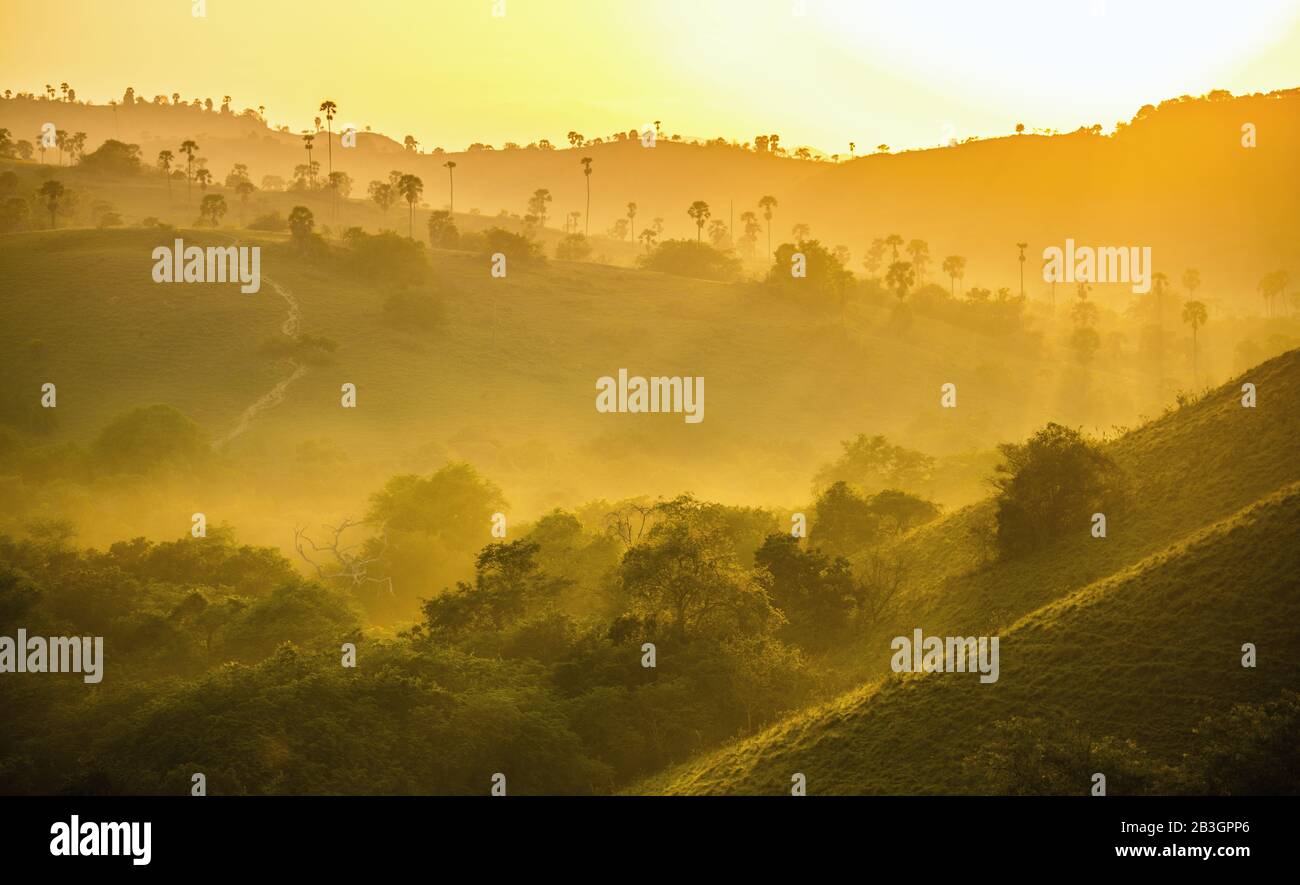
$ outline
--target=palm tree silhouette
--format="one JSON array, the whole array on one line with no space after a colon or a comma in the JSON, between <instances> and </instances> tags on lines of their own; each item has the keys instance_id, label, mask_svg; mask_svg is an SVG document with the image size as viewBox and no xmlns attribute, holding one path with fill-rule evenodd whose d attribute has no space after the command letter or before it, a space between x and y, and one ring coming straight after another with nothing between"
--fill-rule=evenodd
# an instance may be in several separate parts
<instances>
[{"instance_id":1,"label":"palm tree silhouette","mask_svg":"<svg viewBox=\"0 0 1300 885\"><path fill-rule=\"evenodd\" d=\"M688 209L688 214L695 222L697 226L697 242L700 242L703 228L705 223L711 215L711 211L707 202L700 200L695 200Z\"/></svg>"},{"instance_id":2,"label":"palm tree silhouette","mask_svg":"<svg viewBox=\"0 0 1300 885\"><path fill-rule=\"evenodd\" d=\"M46 199L51 221L51 228L56 228L56 213L59 201L66 191L61 183L53 179L45 181L37 193Z\"/></svg>"},{"instance_id":3,"label":"palm tree silhouette","mask_svg":"<svg viewBox=\"0 0 1300 885\"><path fill-rule=\"evenodd\" d=\"M327 171L331 176L333 172L332 165L332 123L337 107L333 101L324 100L319 107L319 110L325 113L325 117L327 126Z\"/></svg>"},{"instance_id":4,"label":"palm tree silhouette","mask_svg":"<svg viewBox=\"0 0 1300 885\"><path fill-rule=\"evenodd\" d=\"M314 134L308 132L304 132L302 138L307 154L308 161L307 166L309 178L309 186L314 190L314 168L312 163L311 154L314 144Z\"/></svg>"},{"instance_id":5,"label":"palm tree silhouette","mask_svg":"<svg viewBox=\"0 0 1300 885\"><path fill-rule=\"evenodd\" d=\"M636 239L635 228L635 219L637 212L637 204L634 202L627 202L627 216L629 219L629 231L633 238Z\"/></svg>"},{"instance_id":6,"label":"palm tree silhouette","mask_svg":"<svg viewBox=\"0 0 1300 885\"><path fill-rule=\"evenodd\" d=\"M547 204L551 202L553 198L548 189L544 188L540 188L535 191L533 195L529 200L528 207L532 214L538 216L540 228L544 228L547 215Z\"/></svg>"},{"instance_id":7,"label":"palm tree silhouette","mask_svg":"<svg viewBox=\"0 0 1300 885\"><path fill-rule=\"evenodd\" d=\"M174 157L173 153L168 150L159 151L158 158L158 166L167 180L169 197L169 201L171 197L171 170Z\"/></svg>"},{"instance_id":8,"label":"palm tree silhouette","mask_svg":"<svg viewBox=\"0 0 1300 885\"><path fill-rule=\"evenodd\" d=\"M1026 259L1025 251L1028 247L1027 243L1021 242L1016 244L1019 251L1019 255L1018 259L1020 266L1020 296L1024 298L1024 266Z\"/></svg>"},{"instance_id":9,"label":"palm tree silhouette","mask_svg":"<svg viewBox=\"0 0 1300 885\"><path fill-rule=\"evenodd\" d=\"M945 273L950 276L950 296L955 297L955 279L964 277L964 271L966 263L966 258L956 255L952 255L945 258L942 263L942 268Z\"/></svg>"},{"instance_id":10,"label":"palm tree silhouette","mask_svg":"<svg viewBox=\"0 0 1300 885\"><path fill-rule=\"evenodd\" d=\"M584 236L589 235L590 209L590 179L592 172L592 159L589 157L583 157L580 162L583 168L586 184L586 212L584 222Z\"/></svg>"},{"instance_id":11,"label":"palm tree silhouette","mask_svg":"<svg viewBox=\"0 0 1300 885\"><path fill-rule=\"evenodd\" d=\"M899 249L903 246L904 242L903 238L898 234L890 234L883 241L885 246L892 249L892 258L893 262L898 262L899 258Z\"/></svg>"},{"instance_id":12,"label":"palm tree silhouette","mask_svg":"<svg viewBox=\"0 0 1300 885\"><path fill-rule=\"evenodd\" d=\"M409 214L408 236L413 240L413 217L414 207L422 193L423 185L422 180L416 176L409 174L403 174L400 179L398 185L398 192L408 202Z\"/></svg>"},{"instance_id":13,"label":"palm tree silhouette","mask_svg":"<svg viewBox=\"0 0 1300 885\"><path fill-rule=\"evenodd\" d=\"M454 170L457 165L454 161L448 160L443 166L449 170L449 214L454 215Z\"/></svg>"},{"instance_id":14,"label":"palm tree silhouette","mask_svg":"<svg viewBox=\"0 0 1300 885\"><path fill-rule=\"evenodd\" d=\"M199 148L196 142L192 140L185 140L179 148L180 152L186 155L187 159L187 167L186 171L187 185L187 202L192 200L192 170L194 155Z\"/></svg>"},{"instance_id":15,"label":"palm tree silhouette","mask_svg":"<svg viewBox=\"0 0 1300 885\"><path fill-rule=\"evenodd\" d=\"M763 210L764 217L767 223L767 240L769 259L772 255L771 242L771 223L773 215L772 211L777 205L777 201L775 197L769 195L765 195L759 200L758 204L759 208Z\"/></svg>"},{"instance_id":16,"label":"palm tree silhouette","mask_svg":"<svg viewBox=\"0 0 1300 885\"><path fill-rule=\"evenodd\" d=\"M1201 301L1191 300L1184 304L1182 312L1182 321L1191 325L1193 336L1193 382L1196 383L1197 375L1198 349L1197 331L1200 326L1204 325L1207 319L1207 313L1205 305Z\"/></svg>"}]
</instances>

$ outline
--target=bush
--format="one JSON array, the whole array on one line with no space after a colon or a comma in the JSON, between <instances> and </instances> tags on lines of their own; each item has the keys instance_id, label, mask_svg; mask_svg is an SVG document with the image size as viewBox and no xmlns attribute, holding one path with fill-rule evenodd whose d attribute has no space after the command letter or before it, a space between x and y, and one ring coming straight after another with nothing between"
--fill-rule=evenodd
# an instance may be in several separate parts
<instances>
[{"instance_id":1,"label":"bush","mask_svg":"<svg viewBox=\"0 0 1300 885\"><path fill-rule=\"evenodd\" d=\"M133 174L139 172L141 167L140 149L138 145L124 143L113 139L108 139L98 149L82 158L80 165L85 168L98 173L119 174Z\"/></svg>"},{"instance_id":2,"label":"bush","mask_svg":"<svg viewBox=\"0 0 1300 885\"><path fill-rule=\"evenodd\" d=\"M563 260L578 261L584 260L591 254L592 248L587 238L581 234L574 233L566 236L557 244L555 254L557 259Z\"/></svg>"},{"instance_id":3,"label":"bush","mask_svg":"<svg viewBox=\"0 0 1300 885\"><path fill-rule=\"evenodd\" d=\"M997 467L998 476L994 478L998 543L1003 555L1013 555L1046 546L1063 535L1087 532L1092 514L1118 502L1120 490L1118 468L1098 445L1084 438L1078 431L1050 422L1024 444L1003 444L998 447L1005 461Z\"/></svg>"},{"instance_id":4,"label":"bush","mask_svg":"<svg viewBox=\"0 0 1300 885\"><path fill-rule=\"evenodd\" d=\"M497 227L491 227L484 234L483 254L503 253L511 263L530 264L544 261L540 245L523 235L514 233Z\"/></svg>"},{"instance_id":5,"label":"bush","mask_svg":"<svg viewBox=\"0 0 1300 885\"><path fill-rule=\"evenodd\" d=\"M638 259L640 265L646 269L681 276L722 281L734 280L739 274L741 263L733 254L722 252L705 243L687 240L667 240L657 245L654 250Z\"/></svg>"},{"instance_id":6,"label":"bush","mask_svg":"<svg viewBox=\"0 0 1300 885\"><path fill-rule=\"evenodd\" d=\"M191 468L205 461L210 454L203 432L197 424L171 406L161 404L136 409L116 419L106 426L95 441L92 451L99 464L110 472L143 474L167 466Z\"/></svg>"},{"instance_id":7,"label":"bush","mask_svg":"<svg viewBox=\"0 0 1300 885\"><path fill-rule=\"evenodd\" d=\"M257 217L252 222L248 224L248 228L252 230L276 232L281 232L288 229L288 224L282 215L277 211L273 211Z\"/></svg>"},{"instance_id":8,"label":"bush","mask_svg":"<svg viewBox=\"0 0 1300 885\"><path fill-rule=\"evenodd\" d=\"M367 234L358 228L350 228L344 235L345 248L342 253L342 261L350 271L365 278L391 282L418 282L428 278L429 268L422 245L416 241L387 230L377 235Z\"/></svg>"}]
</instances>

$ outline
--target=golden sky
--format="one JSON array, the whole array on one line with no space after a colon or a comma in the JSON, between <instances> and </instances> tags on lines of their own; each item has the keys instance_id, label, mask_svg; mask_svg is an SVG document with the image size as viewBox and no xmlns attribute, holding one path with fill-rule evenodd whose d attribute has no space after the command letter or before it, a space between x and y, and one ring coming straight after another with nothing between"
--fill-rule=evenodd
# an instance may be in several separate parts
<instances>
[{"instance_id":1,"label":"golden sky","mask_svg":"<svg viewBox=\"0 0 1300 885\"><path fill-rule=\"evenodd\" d=\"M1066 130L1129 119L1141 104L1222 87L1240 93L1300 86L1300 0L1249 0L1233 3L1198 0L951 0L947 2L848 0L504 0L505 16L493 17L494 0L206 0L206 18L192 16L193 0L64 0L5 3L6 44L0 54L0 88L38 92L48 83L70 82L82 100L118 99L128 84L147 97L179 91L187 99L232 95L237 109L265 105L270 122L305 128L326 96L339 104L339 122L417 138L424 148L462 149L471 142L562 140L571 128L592 137L662 119L666 133L751 140L756 133L779 132L786 147L806 145L844 154L851 139L860 151L884 142L896 147L933 145L954 137L1008 133L1015 125Z\"/></svg>"}]
</instances>

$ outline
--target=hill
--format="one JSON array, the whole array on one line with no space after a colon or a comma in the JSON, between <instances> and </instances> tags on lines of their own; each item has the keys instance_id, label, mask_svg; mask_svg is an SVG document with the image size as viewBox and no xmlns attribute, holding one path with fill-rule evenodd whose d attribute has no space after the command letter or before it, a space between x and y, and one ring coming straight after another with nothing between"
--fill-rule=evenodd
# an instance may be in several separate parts
<instances>
[{"instance_id":1,"label":"hill","mask_svg":"<svg viewBox=\"0 0 1300 885\"><path fill-rule=\"evenodd\" d=\"M1131 484L1128 505L1111 519L1108 538L1081 537L1022 560L982 564L967 530L989 516L989 504L975 505L915 533L899 545L916 577L901 611L854 649L872 675L864 686L829 704L800 713L756 736L640 784L634 792L705 793L786 792L792 772L806 773L811 793L942 793L980 789L961 761L993 741L997 723L1015 716L1043 718L1055 729L1077 720L1094 740L1107 736L1134 741L1155 757L1172 764L1193 745L1193 730L1207 715L1222 714L1234 703L1265 703L1298 684L1300 587L1294 577L1300 557L1300 473L1294 458L1300 400L1300 353L1291 352L1208 394L1205 398L1125 435L1110 450ZM928 635L1001 635L1000 681L987 686L964 674L892 675L889 640L919 627ZM1241 408L1239 387L1247 381L1271 392L1268 412ZM1240 666L1244 642L1271 649L1269 661L1252 670Z\"/></svg>"},{"instance_id":2,"label":"hill","mask_svg":"<svg viewBox=\"0 0 1300 885\"><path fill-rule=\"evenodd\" d=\"M695 199L708 201L714 218L731 223L766 194L778 199L771 226L774 245L789 238L792 225L803 222L824 242L847 246L856 272L871 240L894 232L928 241L935 270L945 254L967 256L966 285L1018 289L1017 242L1031 239L1032 255L1072 237L1079 244L1150 245L1157 268L1176 282L1187 266L1201 269L1205 294L1233 312L1260 310L1256 283L1270 269L1300 265L1296 221L1300 192L1290 186L1292 159L1300 148L1300 89L1261 95L1170 99L1156 108L1146 106L1109 136L1082 119L1074 134L1009 136L896 154L876 154L833 163L745 150L740 146L673 142L666 132L651 150L625 138L563 149L403 150L394 138L359 132L356 148L344 148L336 131L330 139L334 168L348 172L360 197L370 180L384 180L394 168L423 178L426 208L445 208L451 191L445 162L455 161L456 206L483 219L524 214L529 196L539 187L551 190L553 224L572 211L586 212L586 186L579 159L592 157L590 233L602 234L637 202L636 232L662 217L667 236L690 237L696 232L685 210ZM44 122L88 134L90 150L109 137L139 144L146 163L192 137L219 182L234 162L248 164L255 185L268 173L288 181L308 156L298 135L271 129L251 110L241 114L141 103L108 107L28 99L0 100L0 126L30 140ZM385 221L375 206L355 205L344 223L376 225ZM1027 287L1036 299L1050 297L1032 260ZM610 242L609 255L630 263L636 244ZM1103 287L1097 295L1123 304L1127 287ZM314 158L325 166L327 132L317 133ZM1256 127L1257 147L1242 147L1242 126Z\"/></svg>"}]
</instances>

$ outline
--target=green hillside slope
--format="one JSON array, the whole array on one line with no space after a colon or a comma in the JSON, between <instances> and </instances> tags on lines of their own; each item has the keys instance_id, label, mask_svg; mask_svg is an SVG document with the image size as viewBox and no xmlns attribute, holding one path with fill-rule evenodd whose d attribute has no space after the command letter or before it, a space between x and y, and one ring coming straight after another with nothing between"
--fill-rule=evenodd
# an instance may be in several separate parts
<instances>
[{"instance_id":1,"label":"green hillside slope","mask_svg":"<svg viewBox=\"0 0 1300 885\"><path fill-rule=\"evenodd\" d=\"M1125 476L1129 494L1122 510L1109 514L1109 537L1097 540L1081 525L1078 537L1019 560L984 563L970 531L991 518L990 503L971 506L906 537L893 551L909 564L908 593L894 616L876 625L841 656L867 673L873 684L642 786L645 791L761 792L785 788L791 771L809 771L825 758L823 791L870 792L952 791L965 788L957 763L979 747L995 720L1038 711L1097 723L1095 733L1131 738L1169 755L1179 751L1197 720L1234 702L1261 701L1296 683L1300 634L1292 624L1300 596L1296 572L1300 467L1295 455L1300 423L1300 351L1274 359L1197 401L1127 434L1108 447ZM943 675L901 680L891 674L889 640L919 627L928 635L1002 635L1002 680L991 687ZM1236 662L1244 641L1271 646L1270 666L1244 672ZM1248 380L1269 397L1254 410L1241 407L1239 387ZM806 748L836 745L823 756L809 750L809 761L794 765ZM971 721L957 729L953 716L970 714Z\"/></svg>"},{"instance_id":2,"label":"green hillside slope","mask_svg":"<svg viewBox=\"0 0 1300 885\"><path fill-rule=\"evenodd\" d=\"M680 793L779 793L787 790L792 772L805 773L810 792L865 794L950 793L968 791L974 786L960 764L992 738L993 723L1016 716L1081 722L1088 734L1135 740L1147 751L1172 761L1189 749L1194 725L1236 703L1265 703L1300 681L1300 486L1294 485L1127 569L1042 608L1002 633L1000 681L983 686L973 674L932 674L887 678L639 787L638 791ZM1241 645L1252 641L1262 653L1258 669L1241 667Z\"/></svg>"}]
</instances>

